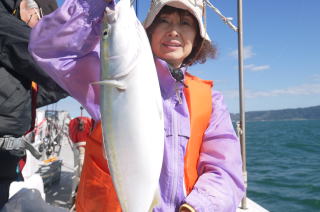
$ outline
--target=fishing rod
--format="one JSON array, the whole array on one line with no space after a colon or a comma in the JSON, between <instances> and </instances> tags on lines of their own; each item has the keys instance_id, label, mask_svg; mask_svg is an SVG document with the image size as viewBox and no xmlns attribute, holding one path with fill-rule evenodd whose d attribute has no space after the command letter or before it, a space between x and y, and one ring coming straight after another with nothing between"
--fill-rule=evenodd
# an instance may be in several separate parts
<instances>
[{"instance_id":1,"label":"fishing rod","mask_svg":"<svg viewBox=\"0 0 320 212\"><path fill-rule=\"evenodd\" d=\"M134 1L136 2L135 8L137 17L138 17L138 0Z\"/></svg>"},{"instance_id":2,"label":"fishing rod","mask_svg":"<svg viewBox=\"0 0 320 212\"><path fill-rule=\"evenodd\" d=\"M130 3L132 5L130 6L135 5L135 10L137 18L138 16L138 0L131 0Z\"/></svg>"}]
</instances>

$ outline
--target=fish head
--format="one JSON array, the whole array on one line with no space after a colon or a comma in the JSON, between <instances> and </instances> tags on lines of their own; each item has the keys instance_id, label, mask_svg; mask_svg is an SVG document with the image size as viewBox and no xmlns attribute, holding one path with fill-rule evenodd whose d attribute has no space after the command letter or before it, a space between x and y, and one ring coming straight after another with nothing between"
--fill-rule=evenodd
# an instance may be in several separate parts
<instances>
[{"instance_id":1,"label":"fish head","mask_svg":"<svg viewBox=\"0 0 320 212\"><path fill-rule=\"evenodd\" d=\"M114 9L107 7L105 13L103 21L101 41L101 51L102 79L112 79L121 77L129 73L136 62L138 56L141 49L139 40L141 40L141 32L145 33L144 29L136 16L136 14L129 0L121 0L115 5Z\"/></svg>"}]
</instances>

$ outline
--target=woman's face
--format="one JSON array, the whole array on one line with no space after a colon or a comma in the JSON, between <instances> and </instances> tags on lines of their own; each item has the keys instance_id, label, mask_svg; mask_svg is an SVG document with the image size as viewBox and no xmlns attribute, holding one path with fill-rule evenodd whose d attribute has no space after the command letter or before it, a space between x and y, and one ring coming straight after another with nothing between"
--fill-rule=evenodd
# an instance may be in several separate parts
<instances>
[{"instance_id":1,"label":"woman's face","mask_svg":"<svg viewBox=\"0 0 320 212\"><path fill-rule=\"evenodd\" d=\"M151 47L154 55L164 60L174 67L176 68L180 67L184 59L191 53L196 35L197 31L197 24L195 20L191 14L179 15L178 11L170 14L160 14L158 18L157 24L154 29L151 35Z\"/></svg>"}]
</instances>

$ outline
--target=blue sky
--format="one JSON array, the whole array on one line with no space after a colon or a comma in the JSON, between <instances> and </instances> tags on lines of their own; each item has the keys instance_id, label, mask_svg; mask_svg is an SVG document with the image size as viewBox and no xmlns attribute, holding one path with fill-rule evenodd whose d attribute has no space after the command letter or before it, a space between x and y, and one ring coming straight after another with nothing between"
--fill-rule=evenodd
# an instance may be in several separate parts
<instances>
[{"instance_id":1,"label":"blue sky","mask_svg":"<svg viewBox=\"0 0 320 212\"><path fill-rule=\"evenodd\" d=\"M243 20L245 56L244 65L245 65L244 78L246 99L245 100L245 111L251 111L306 107L320 105L320 52L320 29L319 25L320 15L320 0L277 0L253 1L243 0ZM207 28L209 35L218 48L218 57L203 64L190 67L192 73L204 79L215 80L215 89L222 92L230 112L235 113L239 112L238 99L237 39L237 34L228 27L211 9L207 7ZM237 0L210 0L226 17L233 17L233 23L237 26ZM68 110L73 117L80 115L79 104L70 97L59 102L55 107L60 110ZM150 0L138 0L138 16L141 21L145 18Z\"/></svg>"}]
</instances>

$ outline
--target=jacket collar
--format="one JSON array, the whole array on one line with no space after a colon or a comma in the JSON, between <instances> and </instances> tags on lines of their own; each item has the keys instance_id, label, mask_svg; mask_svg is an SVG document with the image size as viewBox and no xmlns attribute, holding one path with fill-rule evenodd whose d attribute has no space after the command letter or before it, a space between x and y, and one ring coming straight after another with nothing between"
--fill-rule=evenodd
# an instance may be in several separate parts
<instances>
[{"instance_id":1,"label":"jacket collar","mask_svg":"<svg viewBox=\"0 0 320 212\"><path fill-rule=\"evenodd\" d=\"M155 57L155 63L157 71L160 87L162 95L165 99L170 97L176 94L176 91L177 89L181 91L184 87L182 83L176 81L176 80L171 74L170 69L172 69L168 63L163 60L159 58ZM181 67L181 70L184 76L187 71L187 67Z\"/></svg>"}]
</instances>

